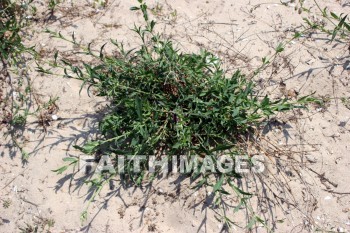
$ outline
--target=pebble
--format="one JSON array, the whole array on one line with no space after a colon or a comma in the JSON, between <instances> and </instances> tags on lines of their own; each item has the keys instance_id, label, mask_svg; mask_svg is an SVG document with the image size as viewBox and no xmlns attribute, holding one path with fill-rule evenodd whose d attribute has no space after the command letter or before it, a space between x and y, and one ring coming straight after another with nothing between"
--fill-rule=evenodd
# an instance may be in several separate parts
<instances>
[{"instance_id":1,"label":"pebble","mask_svg":"<svg viewBox=\"0 0 350 233\"><path fill-rule=\"evenodd\" d=\"M314 156L308 155L305 156L308 161L312 163L316 163L317 161L317 160Z\"/></svg>"},{"instance_id":2,"label":"pebble","mask_svg":"<svg viewBox=\"0 0 350 233\"><path fill-rule=\"evenodd\" d=\"M287 4L291 2L291 0L280 0L282 4Z\"/></svg>"},{"instance_id":3,"label":"pebble","mask_svg":"<svg viewBox=\"0 0 350 233\"><path fill-rule=\"evenodd\" d=\"M52 120L56 121L58 118L58 116L57 115L53 115L51 116Z\"/></svg>"}]
</instances>

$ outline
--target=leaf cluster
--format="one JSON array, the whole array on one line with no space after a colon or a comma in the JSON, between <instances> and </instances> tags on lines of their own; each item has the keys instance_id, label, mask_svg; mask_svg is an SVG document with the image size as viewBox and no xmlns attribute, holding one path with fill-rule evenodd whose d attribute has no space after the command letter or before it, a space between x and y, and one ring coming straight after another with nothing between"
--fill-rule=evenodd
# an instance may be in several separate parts
<instances>
[{"instance_id":1,"label":"leaf cluster","mask_svg":"<svg viewBox=\"0 0 350 233\"><path fill-rule=\"evenodd\" d=\"M238 70L233 75L229 75L222 69L220 59L206 50L202 50L198 53L184 53L177 49L172 41L164 38L154 31L155 21L149 19L147 12L147 5L140 0L140 6L130 8L135 11L141 11L145 21L145 26L134 26L133 32L137 33L142 43L137 49L125 50L123 44L112 40L113 44L117 47L118 56L109 56L104 53L105 45L101 47L99 54L95 54L88 46L84 53L98 59L98 64L83 64L83 68L72 64L68 61L62 60L66 67L65 72L68 77L74 77L83 81L84 85L95 88L99 96L103 96L111 100L111 108L109 112L100 123L100 129L104 139L77 148L86 153L93 153L99 150L109 154L148 155L158 154L163 155L200 154L207 155L232 148L253 129L259 127L264 120L279 112L303 107L305 103L315 100L311 97L305 97L294 102L287 99L272 100L269 96L260 96L256 84ZM63 35L48 31L55 37L63 38ZM279 46L278 52L283 51L283 47Z\"/></svg>"}]
</instances>

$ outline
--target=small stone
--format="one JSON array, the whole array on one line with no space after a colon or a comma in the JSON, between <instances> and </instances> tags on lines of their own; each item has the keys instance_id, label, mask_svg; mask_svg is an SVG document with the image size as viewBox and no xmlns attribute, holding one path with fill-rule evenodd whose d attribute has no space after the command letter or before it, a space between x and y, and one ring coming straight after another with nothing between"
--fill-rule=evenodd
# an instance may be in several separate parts
<instances>
[{"instance_id":1,"label":"small stone","mask_svg":"<svg viewBox=\"0 0 350 233\"><path fill-rule=\"evenodd\" d=\"M326 200L330 200L333 199L329 196L327 196L323 199Z\"/></svg>"},{"instance_id":2,"label":"small stone","mask_svg":"<svg viewBox=\"0 0 350 233\"><path fill-rule=\"evenodd\" d=\"M343 232L341 233L345 232L344 228L340 227L338 227L337 230L337 232Z\"/></svg>"},{"instance_id":3,"label":"small stone","mask_svg":"<svg viewBox=\"0 0 350 233\"><path fill-rule=\"evenodd\" d=\"M58 118L58 116L57 115L53 115L51 116L52 120L56 121Z\"/></svg>"},{"instance_id":4,"label":"small stone","mask_svg":"<svg viewBox=\"0 0 350 233\"><path fill-rule=\"evenodd\" d=\"M286 5L292 1L290 0L280 0L282 4L285 4Z\"/></svg>"},{"instance_id":5,"label":"small stone","mask_svg":"<svg viewBox=\"0 0 350 233\"><path fill-rule=\"evenodd\" d=\"M311 163L316 163L317 161L317 160L314 156L308 155L304 156L307 158L305 159Z\"/></svg>"}]
</instances>

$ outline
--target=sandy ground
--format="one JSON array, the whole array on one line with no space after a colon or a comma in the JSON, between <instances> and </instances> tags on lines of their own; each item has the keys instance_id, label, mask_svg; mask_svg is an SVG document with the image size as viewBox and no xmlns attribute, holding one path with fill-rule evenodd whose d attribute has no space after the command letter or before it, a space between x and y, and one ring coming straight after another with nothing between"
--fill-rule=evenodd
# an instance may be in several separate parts
<instances>
[{"instance_id":1,"label":"sandy ground","mask_svg":"<svg viewBox=\"0 0 350 233\"><path fill-rule=\"evenodd\" d=\"M86 206L89 188L79 175L73 177L70 169L61 175L57 175L51 171L63 165L62 158L80 155L72 146L97 137L97 121L103 116L103 109L108 103L104 99L94 96L88 96L85 88L79 95L80 81L35 73L35 62L28 61L29 75L33 83L33 92L43 103L50 98L59 97L56 114L59 118L46 127L47 132L31 117L22 139L31 155L28 164L22 164L19 153L11 146L10 139L1 136L0 191L1 196L0 219L0 232L20 232L20 228L39 225L42 232L129 232L223 232L223 224L216 218L218 209L214 207L208 190L193 191L189 180L176 177L160 179L142 188L128 187L116 180L106 187L89 209L88 221L82 223L79 216ZM349 81L350 77L349 52L346 47L336 41L329 45L323 34L315 34L308 38L302 38L291 43L271 67L256 78L262 88L274 95L282 95L289 91L304 95L314 92L316 96L329 100L325 106L313 106L307 111L297 111L277 116L277 121L264 129L262 135L266 142L266 149L270 155L267 165L268 169L261 177L247 176L240 184L244 190L258 193L250 201L258 215L264 218L272 232L350 232L350 190L349 186L350 170L350 109L339 98L347 98L350 102ZM271 55L278 43L292 37L294 29L300 26L307 14L298 15L292 3L286 6L275 0L265 3L257 0L221 1L217 0L201 1L148 1L149 8L154 8L151 15L159 21L158 30L178 42L178 47L185 52L198 51L203 46L223 59L226 69L230 71L239 68L248 73L252 72L260 63L262 57ZM73 6L66 2L61 5L52 17L48 19L46 2L34 0L38 12L27 31L25 44L35 46L45 59L52 59L56 50L65 55L71 54L72 47L60 40L51 38L42 31L46 28L69 36L74 32L78 41L86 44L93 41L93 48L97 49L111 38L122 41L130 48L138 44L134 34L130 30L134 22L141 23L141 16L128 11L137 1L109 1L106 7L97 9L86 1L74 1ZM238 204L234 196L228 201L233 207L228 210L228 216L238 224L228 232L246 232L246 209L233 213L234 206ZM350 13L350 1L326 0L319 3L337 12ZM256 227L253 232L267 232L266 228ZM113 47L109 42L105 51L110 51ZM313 5L312 1L306 1L306 5Z\"/></svg>"}]
</instances>

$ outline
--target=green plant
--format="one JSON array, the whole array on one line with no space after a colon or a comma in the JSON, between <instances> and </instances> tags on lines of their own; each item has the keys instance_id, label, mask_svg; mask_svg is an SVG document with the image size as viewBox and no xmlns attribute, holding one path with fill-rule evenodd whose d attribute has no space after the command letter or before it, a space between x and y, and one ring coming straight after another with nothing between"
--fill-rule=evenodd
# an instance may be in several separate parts
<instances>
[{"instance_id":1,"label":"green plant","mask_svg":"<svg viewBox=\"0 0 350 233\"><path fill-rule=\"evenodd\" d=\"M342 97L341 96L341 101L344 105L346 108L350 109L350 98Z\"/></svg>"},{"instance_id":2,"label":"green plant","mask_svg":"<svg viewBox=\"0 0 350 233\"><path fill-rule=\"evenodd\" d=\"M111 101L111 108L99 125L102 136L99 140L89 142L82 146L74 146L85 154L108 154L115 162L119 155L157 155L160 159L165 156L188 155L211 156L216 162L223 154L230 155L233 159L237 155L245 155L249 158L246 148L242 146L250 134L261 127L267 119L279 112L291 110L295 108L304 108L305 104L316 101L312 96L306 96L294 101L287 99L272 99L268 96L260 96L256 84L238 70L232 75L228 76L222 68L220 59L204 49L197 54L183 53L173 45L171 40L163 39L154 29L156 22L149 19L147 6L143 1L139 0L140 6L130 8L134 11L141 11L145 22L145 26L135 26L133 30L139 37L142 43L140 47L134 50L125 50L123 44L112 40L118 51L118 56L110 56L104 52L105 45L101 47L98 54L92 51L89 44L83 53L92 57L95 62L79 65L73 64L66 59L61 59L63 66L58 64L56 55L52 67L63 67L66 77L82 80L83 84L95 89L99 96L103 96ZM216 197L215 206L223 205L221 196L230 194L223 186L227 182L240 199L240 206L247 205L247 200L251 195L238 188L233 181L241 175L234 172L227 174L212 174L204 172L189 174L198 181L196 189L204 185L213 187L213 192ZM157 174L147 174L148 160L141 162L142 172L133 173L133 162L126 162L124 179L140 185L146 180L153 179ZM105 174L88 182L95 188L88 205L115 174L106 177ZM246 227L250 228L258 222L264 222L249 208L252 217ZM59 33L46 30L53 36L77 44L74 37L71 41ZM224 212L222 219L228 225L233 223ZM69 165L65 165L54 172L63 173ZM70 165L76 165L76 159L66 158ZM284 47L281 43L276 50L276 54L282 52ZM46 73L52 72L39 67L39 71ZM86 219L87 211L82 213L82 220ZM265 57L263 67L270 62ZM210 176L215 176L215 181L211 182Z\"/></svg>"},{"instance_id":3,"label":"green plant","mask_svg":"<svg viewBox=\"0 0 350 233\"><path fill-rule=\"evenodd\" d=\"M8 200L3 200L3 207L4 209L8 209L11 205L11 203L12 203L10 199L6 199Z\"/></svg>"},{"instance_id":4,"label":"green plant","mask_svg":"<svg viewBox=\"0 0 350 233\"><path fill-rule=\"evenodd\" d=\"M93 3L94 7L104 7L108 4L108 0L94 0Z\"/></svg>"},{"instance_id":5,"label":"green plant","mask_svg":"<svg viewBox=\"0 0 350 233\"><path fill-rule=\"evenodd\" d=\"M51 13L52 15L58 5L61 1L62 0L49 0L48 7Z\"/></svg>"},{"instance_id":6,"label":"green plant","mask_svg":"<svg viewBox=\"0 0 350 233\"><path fill-rule=\"evenodd\" d=\"M325 33L331 37L330 42L337 38L339 38L341 42L348 43L350 36L350 23L348 19L348 15L343 14L343 13L339 15L334 12L329 11L326 7L322 9L316 0L313 0L317 8L324 20L317 21L306 17L303 18L307 25L309 30L318 30ZM304 1L300 0L299 3L300 5L299 12L305 11L306 12L310 12L310 9L304 8ZM298 9L298 7L295 8Z\"/></svg>"},{"instance_id":7,"label":"green plant","mask_svg":"<svg viewBox=\"0 0 350 233\"><path fill-rule=\"evenodd\" d=\"M9 0L4 0L0 2L0 56L2 63L8 65L8 63L13 64L19 62L19 57L21 53L28 50L23 44L20 34L21 29L24 27L26 22L25 17L25 13L29 5L32 1L18 5L16 3Z\"/></svg>"},{"instance_id":8,"label":"green plant","mask_svg":"<svg viewBox=\"0 0 350 233\"><path fill-rule=\"evenodd\" d=\"M24 46L22 39L22 33L28 22L27 12L30 8L31 0L21 2L20 4L15 1L4 0L0 2L0 58L2 65L2 74L0 79L8 79L8 82L2 82L0 93L0 110L1 122L8 127L7 133L11 136L14 146L18 148L22 155L23 160L27 158L28 154L23 148L24 146L19 143L17 139L20 135L26 123L27 116L29 115L31 86L29 77L27 76L26 63L24 54L34 54L33 48Z\"/></svg>"}]
</instances>

